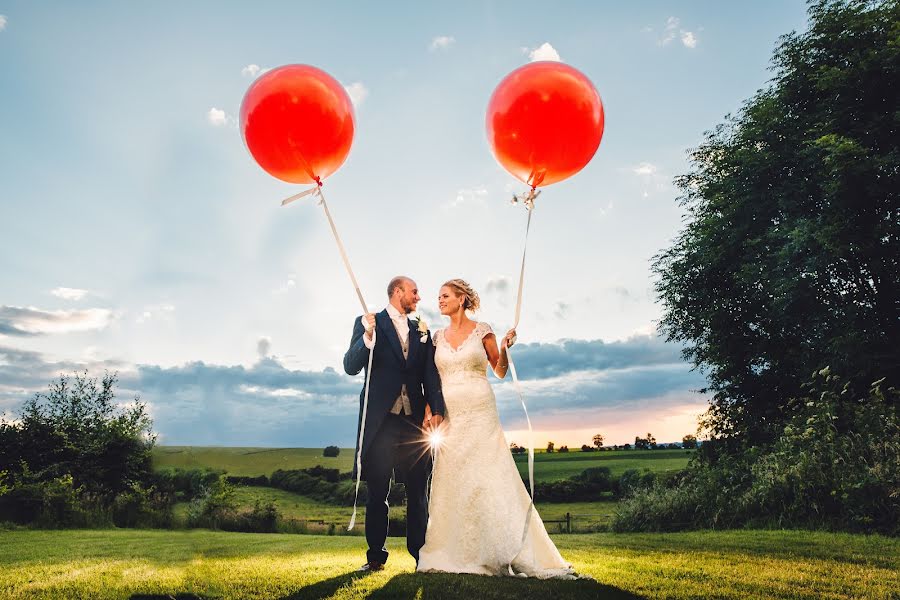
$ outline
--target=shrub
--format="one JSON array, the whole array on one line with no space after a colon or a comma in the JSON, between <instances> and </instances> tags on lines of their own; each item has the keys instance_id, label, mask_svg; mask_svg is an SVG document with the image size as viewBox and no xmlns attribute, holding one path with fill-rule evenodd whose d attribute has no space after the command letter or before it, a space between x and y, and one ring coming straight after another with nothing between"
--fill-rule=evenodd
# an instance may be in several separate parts
<instances>
[{"instance_id":1,"label":"shrub","mask_svg":"<svg viewBox=\"0 0 900 600\"><path fill-rule=\"evenodd\" d=\"M804 386L806 394L785 404L791 415L774 444L749 448L742 454L710 452L705 442L684 473L652 485L636 484L636 473L626 472L620 479L620 486L627 497L619 506L612 528L621 531L661 531L673 528L716 528L749 526L818 528L891 534L900 534L900 417L897 412L900 395L894 388L882 389L883 381L876 381L866 395L857 394L849 384L826 368L813 375L813 380Z\"/></svg>"}]
</instances>

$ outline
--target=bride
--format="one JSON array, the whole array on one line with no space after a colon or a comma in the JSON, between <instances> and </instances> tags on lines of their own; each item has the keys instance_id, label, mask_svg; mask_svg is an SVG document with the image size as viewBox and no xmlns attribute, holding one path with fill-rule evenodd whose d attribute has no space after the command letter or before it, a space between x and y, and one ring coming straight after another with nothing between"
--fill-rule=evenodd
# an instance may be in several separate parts
<instances>
[{"instance_id":1,"label":"bride","mask_svg":"<svg viewBox=\"0 0 900 600\"><path fill-rule=\"evenodd\" d=\"M439 371L445 404L444 423L438 430L442 438L435 458L425 545L421 548L417 570L492 575L516 575L543 578L574 578L574 572L555 547L536 511L530 507L531 500L519 474L501 428L494 395L486 374L488 364L499 378L504 378L508 368L507 348L512 345L516 332L510 329L500 344L488 324L471 320L465 313L479 308L479 297L466 281L454 278L441 287L438 300L441 314L450 317L450 326L434 333L435 363ZM526 515L530 519L524 540Z\"/></svg>"}]
</instances>

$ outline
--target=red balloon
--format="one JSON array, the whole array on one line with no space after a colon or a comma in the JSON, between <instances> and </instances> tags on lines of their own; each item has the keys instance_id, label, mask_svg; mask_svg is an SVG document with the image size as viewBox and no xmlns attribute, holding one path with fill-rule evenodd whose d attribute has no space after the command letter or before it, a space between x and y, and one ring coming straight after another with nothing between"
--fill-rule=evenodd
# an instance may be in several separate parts
<instances>
[{"instance_id":1,"label":"red balloon","mask_svg":"<svg viewBox=\"0 0 900 600\"><path fill-rule=\"evenodd\" d=\"M261 167L276 178L293 183L316 183L333 173L342 165L349 153L355 128L352 103L346 91L339 82L322 70L308 65L286 65L271 70L262 75L250 86L243 99L240 111L240 125L243 138L251 154Z\"/></svg>"},{"instance_id":2,"label":"red balloon","mask_svg":"<svg viewBox=\"0 0 900 600\"><path fill-rule=\"evenodd\" d=\"M496 158L510 173L527 184L535 187L544 186L566 179L581 170L591 159L599 146L604 128L604 112L599 94L589 79L577 69L560 62L541 61L530 63L515 70L500 82L489 101L486 117L487 137Z\"/></svg>"}]
</instances>

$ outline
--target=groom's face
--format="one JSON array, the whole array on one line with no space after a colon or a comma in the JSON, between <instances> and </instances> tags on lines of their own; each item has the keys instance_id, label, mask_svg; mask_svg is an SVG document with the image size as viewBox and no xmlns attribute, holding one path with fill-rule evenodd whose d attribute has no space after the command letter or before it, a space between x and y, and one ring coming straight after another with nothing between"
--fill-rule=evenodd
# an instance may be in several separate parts
<instances>
[{"instance_id":1,"label":"groom's face","mask_svg":"<svg viewBox=\"0 0 900 600\"><path fill-rule=\"evenodd\" d=\"M414 312L420 299L418 291L417 285L413 280L408 280L399 288L398 292L400 295L399 302L402 309L406 314Z\"/></svg>"}]
</instances>

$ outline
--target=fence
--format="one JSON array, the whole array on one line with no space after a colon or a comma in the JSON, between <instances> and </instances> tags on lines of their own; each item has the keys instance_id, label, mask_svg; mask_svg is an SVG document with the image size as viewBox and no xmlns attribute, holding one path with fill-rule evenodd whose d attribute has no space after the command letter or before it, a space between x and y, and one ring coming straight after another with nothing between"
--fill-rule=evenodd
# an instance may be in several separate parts
<instances>
[{"instance_id":1,"label":"fence","mask_svg":"<svg viewBox=\"0 0 900 600\"><path fill-rule=\"evenodd\" d=\"M574 514L567 512L559 518L541 518L549 533L588 533L608 530L608 526L612 519L613 513ZM279 531L289 533L322 533L348 535L364 534L365 521L358 521L352 533L346 530L348 520L336 521L324 519L311 519L281 518L279 522ZM389 518L389 536L405 536L405 522Z\"/></svg>"}]
</instances>

